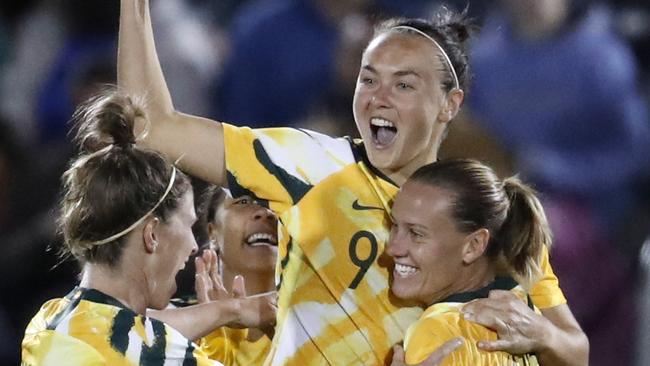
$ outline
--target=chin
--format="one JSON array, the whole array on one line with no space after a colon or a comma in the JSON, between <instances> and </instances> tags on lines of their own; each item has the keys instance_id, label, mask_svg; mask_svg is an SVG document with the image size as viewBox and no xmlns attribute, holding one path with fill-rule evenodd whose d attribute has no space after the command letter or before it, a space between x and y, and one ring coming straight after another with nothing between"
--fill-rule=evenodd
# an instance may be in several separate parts
<instances>
[{"instance_id":1,"label":"chin","mask_svg":"<svg viewBox=\"0 0 650 366\"><path fill-rule=\"evenodd\" d=\"M390 150L378 150L371 147L367 150L368 155L368 159L371 163L373 167L380 169L391 170L395 170L393 161L393 157Z\"/></svg>"},{"instance_id":2,"label":"chin","mask_svg":"<svg viewBox=\"0 0 650 366\"><path fill-rule=\"evenodd\" d=\"M413 299L411 295L408 290L402 287L398 286L392 286L391 288L391 292L398 298L404 300L411 300Z\"/></svg>"}]
</instances>

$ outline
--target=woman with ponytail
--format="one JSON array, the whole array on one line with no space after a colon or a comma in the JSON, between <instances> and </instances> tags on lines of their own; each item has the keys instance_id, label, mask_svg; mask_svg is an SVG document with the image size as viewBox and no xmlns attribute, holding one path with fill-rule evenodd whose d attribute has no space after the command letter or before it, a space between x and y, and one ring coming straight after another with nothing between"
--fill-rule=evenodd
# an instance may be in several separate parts
<instances>
[{"instance_id":1,"label":"woman with ponytail","mask_svg":"<svg viewBox=\"0 0 650 366\"><path fill-rule=\"evenodd\" d=\"M78 126L76 139L80 152L63 176L63 191L60 207L59 223L64 242L61 252L65 258L72 256L81 264L80 283L67 296L46 302L28 325L22 344L22 365L132 365L171 364L216 365L220 363L209 359L201 349L189 340L203 335L215 328L227 324L257 326L264 320L272 321L274 317L272 298L234 299L208 303L182 310L197 322L177 328L147 316L148 309L163 310L176 290L175 278L197 247L191 228L196 219L193 202L193 191L188 177L159 153L136 146L133 128L136 119L146 119L144 109L132 98L113 91L108 91L93 98L77 110L74 116Z\"/></svg>"},{"instance_id":2,"label":"woman with ponytail","mask_svg":"<svg viewBox=\"0 0 650 366\"><path fill-rule=\"evenodd\" d=\"M465 337L465 342L445 360L444 365L536 365L538 360L531 354L512 355L505 352L487 352L477 348L477 341L497 339L496 332L464 319L461 310L462 305L475 299L486 298L491 290L511 291L530 307L535 307L527 292L544 276L542 271L545 251L551 246L551 233L542 207L533 190L514 177L501 181L489 167L472 160L446 160L421 167L407 181L397 195L392 210L393 222L387 252L395 261L391 291L398 298L411 301L426 309L421 318L407 330L404 345L407 364L420 363L442 344L456 337Z\"/></svg>"}]
</instances>

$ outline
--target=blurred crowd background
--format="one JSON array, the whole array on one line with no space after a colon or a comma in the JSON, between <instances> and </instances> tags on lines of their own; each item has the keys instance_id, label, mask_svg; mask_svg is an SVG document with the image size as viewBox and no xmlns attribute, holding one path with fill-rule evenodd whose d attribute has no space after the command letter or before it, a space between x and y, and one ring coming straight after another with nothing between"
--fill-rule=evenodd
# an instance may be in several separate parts
<instances>
[{"instance_id":1,"label":"blurred crowd background","mask_svg":"<svg viewBox=\"0 0 650 366\"><path fill-rule=\"evenodd\" d=\"M556 239L550 258L572 309L591 341L591 365L650 365L650 123L647 103L650 99L650 3L643 0L613 1L559 0L466 0L460 1L402 0L150 0L159 57L178 110L250 126L298 126L336 135L357 135L350 108L361 54L376 21L392 16L430 17L440 5L468 11L479 27L470 47L474 77L461 115L454 121L441 158L455 156L475 157L493 165L501 175L518 173L541 191ZM19 364L19 344L27 321L45 300L66 294L75 283L78 267L69 261L60 263L56 251L61 239L56 234L56 211L61 176L72 153L67 124L75 105L107 83L115 83L119 4L118 0L2 0L0 7L0 365Z\"/></svg>"}]
</instances>

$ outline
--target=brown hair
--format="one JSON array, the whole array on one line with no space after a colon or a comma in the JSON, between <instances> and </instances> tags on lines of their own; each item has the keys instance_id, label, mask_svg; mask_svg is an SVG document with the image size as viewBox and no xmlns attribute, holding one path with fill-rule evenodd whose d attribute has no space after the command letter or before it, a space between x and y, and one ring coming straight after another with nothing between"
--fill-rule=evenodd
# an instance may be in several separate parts
<instances>
[{"instance_id":1,"label":"brown hair","mask_svg":"<svg viewBox=\"0 0 650 366\"><path fill-rule=\"evenodd\" d=\"M119 262L125 241L123 236L102 245L93 244L126 229L154 208L166 191L175 168L157 152L135 146L134 125L136 118L146 118L143 103L114 89L107 89L79 106L72 117L76 128L74 140L80 151L78 156L72 160L70 167L63 175L63 195L60 204L59 228L64 238L63 255L72 255L81 262L103 263L113 267ZM188 176L177 170L171 190L153 213L164 221L176 210L182 197L191 187Z\"/></svg>"},{"instance_id":2,"label":"brown hair","mask_svg":"<svg viewBox=\"0 0 650 366\"><path fill-rule=\"evenodd\" d=\"M426 165L418 169L408 180L415 181L442 188L451 192L453 196L451 210L458 229L462 232L469 233L485 227L490 233L490 239L486 253L488 257L495 259L509 268L514 276L524 287L528 288L538 280L541 275L541 260L543 246L550 247L552 240L551 232L542 206L538 199L534 190L515 177L507 178L501 181L491 168L475 160L463 159L450 159Z\"/></svg>"},{"instance_id":3,"label":"brown hair","mask_svg":"<svg viewBox=\"0 0 650 366\"><path fill-rule=\"evenodd\" d=\"M454 12L445 7L440 7L433 20L418 19L396 18L389 19L378 24L375 28L373 39L383 33L390 31L399 26L406 26L414 28L426 34L435 39L447 54L457 74L460 88L467 92L471 76L467 46L467 41L475 28L467 16L467 9L461 13ZM448 92L455 87L454 80L445 60L441 58L440 62L445 68L445 77L442 83L444 90ZM393 31L412 34L416 34L415 32L403 29L396 29Z\"/></svg>"}]
</instances>

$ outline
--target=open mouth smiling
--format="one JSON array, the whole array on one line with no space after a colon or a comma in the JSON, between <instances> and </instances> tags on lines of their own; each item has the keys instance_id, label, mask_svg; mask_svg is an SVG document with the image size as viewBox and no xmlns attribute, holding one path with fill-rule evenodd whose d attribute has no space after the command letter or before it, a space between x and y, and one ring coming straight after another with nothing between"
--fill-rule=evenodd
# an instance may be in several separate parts
<instances>
[{"instance_id":1,"label":"open mouth smiling","mask_svg":"<svg viewBox=\"0 0 650 366\"><path fill-rule=\"evenodd\" d=\"M370 127L372 135L374 145L379 148L383 148L387 147L393 143L397 135L398 131L393 122L383 118L377 117L373 117L370 121Z\"/></svg>"},{"instance_id":2,"label":"open mouth smiling","mask_svg":"<svg viewBox=\"0 0 650 366\"><path fill-rule=\"evenodd\" d=\"M276 236L268 233L256 233L249 235L246 239L245 243L249 246L253 247L262 246L277 246L277 240Z\"/></svg>"}]
</instances>

